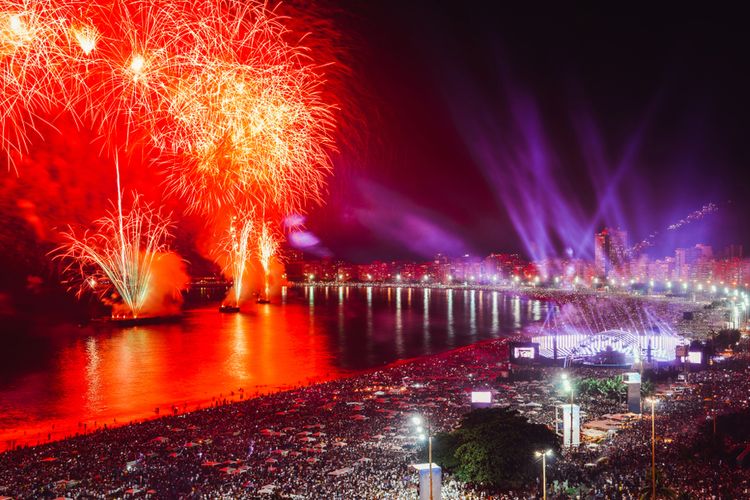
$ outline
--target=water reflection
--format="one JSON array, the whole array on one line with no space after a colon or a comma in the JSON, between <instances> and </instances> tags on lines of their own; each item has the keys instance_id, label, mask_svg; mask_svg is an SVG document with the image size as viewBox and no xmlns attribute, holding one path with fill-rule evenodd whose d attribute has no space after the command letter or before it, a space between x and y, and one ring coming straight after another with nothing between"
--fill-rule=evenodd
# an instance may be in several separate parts
<instances>
[{"instance_id":1,"label":"water reflection","mask_svg":"<svg viewBox=\"0 0 750 500\"><path fill-rule=\"evenodd\" d=\"M429 311L430 289L424 289L423 292L423 334L426 343L429 334Z\"/></svg>"},{"instance_id":2,"label":"water reflection","mask_svg":"<svg viewBox=\"0 0 750 500\"><path fill-rule=\"evenodd\" d=\"M447 293L447 333L451 340L452 340L455 334L454 328L453 311L453 290L448 288Z\"/></svg>"},{"instance_id":3,"label":"water reflection","mask_svg":"<svg viewBox=\"0 0 750 500\"><path fill-rule=\"evenodd\" d=\"M247 396L293 385L337 377L404 358L434 352L509 333L533 318L546 316L547 304L506 296L487 292L417 289L400 287L355 289L344 287L292 288L286 291L286 304L248 305L241 314L220 314L215 305L187 311L181 323L121 329L96 327L78 329L63 325L33 329L24 342L8 344L8 357L27 359L29 346L33 346L33 363L6 364L0 380L0 446L24 433L32 442L54 425L71 433L79 429L76 424L99 425L153 416L156 408L167 413L176 404L181 410L209 404L216 398L238 398L240 387Z\"/></svg>"},{"instance_id":4,"label":"water reflection","mask_svg":"<svg viewBox=\"0 0 750 500\"><path fill-rule=\"evenodd\" d=\"M244 361L248 355L247 334L245 324L240 315L233 315L232 319L234 323L232 330L233 344L233 349L226 362L226 370L230 373L234 373L238 380L244 382L248 380L248 374Z\"/></svg>"},{"instance_id":5,"label":"water reflection","mask_svg":"<svg viewBox=\"0 0 750 500\"><path fill-rule=\"evenodd\" d=\"M403 323L401 302L401 298L402 290L400 286L396 290L396 306L395 333L395 337L396 351L400 358L403 353Z\"/></svg>"},{"instance_id":6,"label":"water reflection","mask_svg":"<svg viewBox=\"0 0 750 500\"><path fill-rule=\"evenodd\" d=\"M469 330L472 337L476 336L477 332L476 311L476 306L475 299L476 291L471 289L470 296L469 313L470 317L469 322Z\"/></svg>"},{"instance_id":7,"label":"water reflection","mask_svg":"<svg viewBox=\"0 0 750 500\"><path fill-rule=\"evenodd\" d=\"M87 357L86 374L86 379L88 383L86 394L86 408L91 412L95 412L99 410L101 406L101 396L100 392L101 380L99 371L100 359L98 352L97 341L95 337L89 337L86 341L86 353Z\"/></svg>"},{"instance_id":8,"label":"water reflection","mask_svg":"<svg viewBox=\"0 0 750 500\"><path fill-rule=\"evenodd\" d=\"M499 330L498 304L498 292L493 290L492 295L492 312L491 333L495 336L498 334Z\"/></svg>"}]
</instances>

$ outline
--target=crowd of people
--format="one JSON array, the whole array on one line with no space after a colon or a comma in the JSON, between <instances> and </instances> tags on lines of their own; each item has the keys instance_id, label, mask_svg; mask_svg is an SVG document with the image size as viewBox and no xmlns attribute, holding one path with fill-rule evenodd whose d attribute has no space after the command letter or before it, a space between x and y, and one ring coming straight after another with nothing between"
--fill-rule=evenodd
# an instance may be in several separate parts
<instances>
[{"instance_id":1,"label":"crowd of people","mask_svg":"<svg viewBox=\"0 0 750 500\"><path fill-rule=\"evenodd\" d=\"M655 451L657 496L662 497L681 495L685 498L704 499L750 498L750 480L745 472L730 461L706 454L695 445L700 442L700 434L706 432L705 423L719 414L747 408L750 391L750 371L747 360L741 360L742 370L729 370L719 365L700 372L688 374L686 382L661 386L654 409L655 421ZM652 486L651 475L651 446L652 432L649 405L645 406L644 417L631 426L621 431L610 441L597 448L595 452L585 448L578 450L552 464L552 476L557 478L551 498L569 498L573 490L582 498L639 498L643 495L649 497ZM595 463L597 456L607 458L601 465Z\"/></svg>"},{"instance_id":2,"label":"crowd of people","mask_svg":"<svg viewBox=\"0 0 750 500\"><path fill-rule=\"evenodd\" d=\"M419 442L411 417L418 414L429 420L432 432L452 429L469 409L472 389L492 389L496 404L512 406L533 422L553 425L556 405L566 402L558 368L526 367L527 378L508 373L508 341L495 340L348 378L195 411L93 433L35 447L24 447L0 454L0 498L113 497L163 498L168 497L218 498L261 497L347 499L416 498L418 478L413 464L427 461L425 446ZM699 423L717 408L706 406L707 392L723 395L720 411L730 411L733 406L747 405L750 383L746 363L744 370L724 370L719 367L690 375L688 382L660 388L664 394L657 410L657 466L664 485L700 498L748 498L748 480L730 464L714 464L684 456ZM649 483L651 420L643 418L597 444L586 444L549 461L549 496L553 498L637 498ZM533 498L542 491L538 480L522 491L497 493L470 488L449 475L444 476L443 498ZM579 398L585 422L623 411L625 403L594 394ZM592 368L578 368L568 373L573 377L607 377L619 372Z\"/></svg>"}]
</instances>

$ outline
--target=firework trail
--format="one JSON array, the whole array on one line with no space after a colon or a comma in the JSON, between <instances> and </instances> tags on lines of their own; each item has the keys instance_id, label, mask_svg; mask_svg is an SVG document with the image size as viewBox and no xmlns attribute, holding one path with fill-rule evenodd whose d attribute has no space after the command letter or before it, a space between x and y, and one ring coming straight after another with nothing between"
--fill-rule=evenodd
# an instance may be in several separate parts
<instances>
[{"instance_id":1,"label":"firework trail","mask_svg":"<svg viewBox=\"0 0 750 500\"><path fill-rule=\"evenodd\" d=\"M245 277L247 265L251 255L250 239L252 235L254 226L252 214L232 217L228 230L220 245L222 253L226 259L226 264L223 271L231 276L233 281L234 305L239 308L239 306L243 291L243 282Z\"/></svg>"},{"instance_id":2,"label":"firework trail","mask_svg":"<svg viewBox=\"0 0 750 500\"><path fill-rule=\"evenodd\" d=\"M666 229L666 231L675 231L694 222L702 219L708 215L717 212L719 208L715 203L709 203L699 208L701 209L692 212L684 218L670 225ZM659 234L659 231L655 231L646 238L635 245L627 251L632 255L637 255L645 249L654 245L654 241Z\"/></svg>"},{"instance_id":3,"label":"firework trail","mask_svg":"<svg viewBox=\"0 0 750 500\"><path fill-rule=\"evenodd\" d=\"M0 147L6 152L10 166L24 153L39 122L67 112L75 122L98 132L106 150L133 152L137 146L165 170L168 190L183 197L189 210L208 213L217 208L266 200L281 212L299 212L308 201L321 202L331 165L329 154L334 150L335 107L327 102L331 94L324 94L324 69L286 28L283 17L260 1L150 0L95 2L51 0L0 0Z\"/></svg>"},{"instance_id":4,"label":"firework trail","mask_svg":"<svg viewBox=\"0 0 750 500\"><path fill-rule=\"evenodd\" d=\"M118 168L117 184L118 190L117 207L94 223L95 229L79 236L71 229L63 235L68 242L56 250L56 257L70 262L65 271L74 274L73 282L80 282L78 296L91 290L106 302L113 287L126 309L126 317L139 318L153 288L153 268L156 260L167 251L171 225L170 218L153 209L150 205L142 203L135 193L128 213L123 212Z\"/></svg>"},{"instance_id":5,"label":"firework trail","mask_svg":"<svg viewBox=\"0 0 750 500\"><path fill-rule=\"evenodd\" d=\"M269 292L269 286L268 282L270 270L271 259L277 254L281 241L279 235L271 229L270 223L264 222L257 239L258 251L258 257L264 272L264 289L265 297L268 298Z\"/></svg>"}]
</instances>

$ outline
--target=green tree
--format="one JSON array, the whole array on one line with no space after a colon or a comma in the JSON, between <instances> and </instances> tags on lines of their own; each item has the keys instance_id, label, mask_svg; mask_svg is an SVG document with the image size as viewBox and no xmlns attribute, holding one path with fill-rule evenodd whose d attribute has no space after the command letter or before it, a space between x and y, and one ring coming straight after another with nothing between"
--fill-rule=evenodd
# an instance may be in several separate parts
<instances>
[{"instance_id":1,"label":"green tree","mask_svg":"<svg viewBox=\"0 0 750 500\"><path fill-rule=\"evenodd\" d=\"M521 487L538 477L540 465L533 454L537 451L551 449L555 452L559 450L559 442L554 432L544 425L530 423L516 411L505 408L491 408L472 411L463 418L459 428L449 434L441 434L435 437L433 451L433 459L445 469L456 474L457 478L463 481L487 487L504 489Z\"/></svg>"},{"instance_id":2,"label":"green tree","mask_svg":"<svg viewBox=\"0 0 750 500\"><path fill-rule=\"evenodd\" d=\"M644 397L653 395L655 391L655 385L653 381L649 380L643 380L641 386L641 395Z\"/></svg>"},{"instance_id":3,"label":"green tree","mask_svg":"<svg viewBox=\"0 0 750 500\"><path fill-rule=\"evenodd\" d=\"M656 499L675 499L679 496L676 491L668 486L664 479L663 475L657 470L656 475ZM648 500L652 498L652 485L651 470L647 470L645 473L645 480L641 489L639 498L642 500Z\"/></svg>"},{"instance_id":4,"label":"green tree","mask_svg":"<svg viewBox=\"0 0 750 500\"><path fill-rule=\"evenodd\" d=\"M715 349L722 350L733 347L739 342L741 338L741 334L739 330L735 329L722 329L714 336L713 340Z\"/></svg>"}]
</instances>

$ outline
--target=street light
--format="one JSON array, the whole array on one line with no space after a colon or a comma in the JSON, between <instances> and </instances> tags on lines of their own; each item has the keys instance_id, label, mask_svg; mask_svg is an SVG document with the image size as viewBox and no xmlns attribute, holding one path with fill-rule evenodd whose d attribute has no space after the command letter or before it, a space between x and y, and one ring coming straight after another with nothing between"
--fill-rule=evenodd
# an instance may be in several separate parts
<instances>
[{"instance_id":1,"label":"street light","mask_svg":"<svg viewBox=\"0 0 750 500\"><path fill-rule=\"evenodd\" d=\"M568 373L562 373L561 377L563 381L563 390L570 393L570 442L569 444L572 448L573 444L573 432L574 422L573 413L574 393L574 389L572 384L568 377Z\"/></svg>"},{"instance_id":2,"label":"street light","mask_svg":"<svg viewBox=\"0 0 750 500\"><path fill-rule=\"evenodd\" d=\"M652 435L651 441L652 455L652 469L651 473L652 487L652 499L656 500L656 479L655 456L655 406L658 401L656 398L650 398L646 401L651 404L651 413Z\"/></svg>"},{"instance_id":3,"label":"street light","mask_svg":"<svg viewBox=\"0 0 750 500\"><path fill-rule=\"evenodd\" d=\"M536 458L541 456L542 460L542 476L543 496L543 500L547 500L546 487L546 457L552 455L552 450L547 450L543 452L537 451L535 453Z\"/></svg>"},{"instance_id":4,"label":"street light","mask_svg":"<svg viewBox=\"0 0 750 500\"><path fill-rule=\"evenodd\" d=\"M412 418L412 422L416 427L419 439L423 440L427 439L428 443L428 456L429 478L429 496L430 500L433 500L433 489L432 466L432 440L430 423L428 419L423 419L420 415L416 415ZM423 426L423 422L426 426L426 430Z\"/></svg>"}]
</instances>

